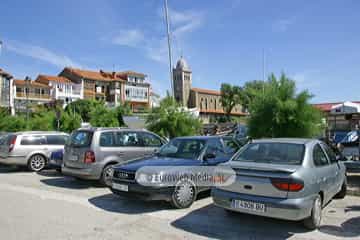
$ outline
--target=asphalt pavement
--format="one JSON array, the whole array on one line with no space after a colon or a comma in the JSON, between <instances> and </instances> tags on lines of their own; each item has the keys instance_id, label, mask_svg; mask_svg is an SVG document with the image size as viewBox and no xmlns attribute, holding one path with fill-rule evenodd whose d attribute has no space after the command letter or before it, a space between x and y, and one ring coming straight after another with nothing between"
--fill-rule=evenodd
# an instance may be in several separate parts
<instances>
[{"instance_id":1,"label":"asphalt pavement","mask_svg":"<svg viewBox=\"0 0 360 240\"><path fill-rule=\"evenodd\" d=\"M213 205L210 197L205 194L189 209L179 210L172 209L169 204L161 202L146 202L118 197L95 182L81 181L69 177L65 177L55 171L47 170L40 173L33 173L0 165L0 239L8 240L79 239L173 239L316 239L360 239L360 197L349 196L342 200L334 200L324 209L321 229L314 231L309 231L303 227L302 223L285 221L242 214L231 214Z\"/></svg>"}]
</instances>

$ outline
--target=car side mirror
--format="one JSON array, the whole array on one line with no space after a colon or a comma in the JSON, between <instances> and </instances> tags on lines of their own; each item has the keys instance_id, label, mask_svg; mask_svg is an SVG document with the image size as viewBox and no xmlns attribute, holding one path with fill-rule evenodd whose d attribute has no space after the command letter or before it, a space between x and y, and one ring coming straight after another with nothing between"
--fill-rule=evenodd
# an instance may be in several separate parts
<instances>
[{"instance_id":1,"label":"car side mirror","mask_svg":"<svg viewBox=\"0 0 360 240\"><path fill-rule=\"evenodd\" d=\"M203 158L205 162L206 161L210 159L215 159L216 157L217 156L213 153L206 153Z\"/></svg>"}]
</instances>

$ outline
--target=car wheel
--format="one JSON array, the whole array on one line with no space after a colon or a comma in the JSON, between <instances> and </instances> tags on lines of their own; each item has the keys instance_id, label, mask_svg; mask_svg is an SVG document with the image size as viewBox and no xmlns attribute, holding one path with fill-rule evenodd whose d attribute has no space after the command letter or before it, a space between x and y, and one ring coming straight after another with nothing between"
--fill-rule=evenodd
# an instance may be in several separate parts
<instances>
[{"instance_id":1,"label":"car wheel","mask_svg":"<svg viewBox=\"0 0 360 240\"><path fill-rule=\"evenodd\" d=\"M342 185L342 188L341 189L335 196L336 199L341 199L345 198L347 191L347 185L345 181Z\"/></svg>"},{"instance_id":2,"label":"car wheel","mask_svg":"<svg viewBox=\"0 0 360 240\"><path fill-rule=\"evenodd\" d=\"M28 162L28 168L31 172L32 171L38 172L42 170L46 167L46 158L43 156L39 154L36 154L31 157Z\"/></svg>"},{"instance_id":3,"label":"car wheel","mask_svg":"<svg viewBox=\"0 0 360 240\"><path fill-rule=\"evenodd\" d=\"M111 164L106 166L105 166L102 173L100 181L101 183L102 184L107 187L111 187L112 183L113 169L113 164Z\"/></svg>"},{"instance_id":4,"label":"car wheel","mask_svg":"<svg viewBox=\"0 0 360 240\"><path fill-rule=\"evenodd\" d=\"M313 204L311 212L311 216L305 219L304 222L304 226L309 229L314 230L318 228L320 226L322 214L322 201L320 195L317 195L317 196L314 201Z\"/></svg>"},{"instance_id":5,"label":"car wheel","mask_svg":"<svg viewBox=\"0 0 360 240\"><path fill-rule=\"evenodd\" d=\"M196 198L196 189L193 183L187 180L183 180L183 181L178 182L175 187L174 191L172 195L172 200L171 202L173 206L179 209L187 208L191 206L195 200Z\"/></svg>"}]
</instances>

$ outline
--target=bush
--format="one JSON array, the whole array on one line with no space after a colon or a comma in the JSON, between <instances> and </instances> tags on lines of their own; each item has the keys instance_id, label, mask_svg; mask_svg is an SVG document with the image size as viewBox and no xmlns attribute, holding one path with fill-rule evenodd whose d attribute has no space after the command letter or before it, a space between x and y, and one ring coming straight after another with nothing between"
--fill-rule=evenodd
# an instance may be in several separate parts
<instances>
[{"instance_id":1,"label":"bush","mask_svg":"<svg viewBox=\"0 0 360 240\"><path fill-rule=\"evenodd\" d=\"M303 91L299 93L296 93L296 83L282 74L279 80L273 75L270 76L268 81L264 84L264 88L253 95L252 102L249 103L249 110L250 114L248 123L250 136L254 138L271 137L312 137L316 136L321 132L322 128L321 113L308 103L312 96L308 91Z\"/></svg>"},{"instance_id":2,"label":"bush","mask_svg":"<svg viewBox=\"0 0 360 240\"><path fill-rule=\"evenodd\" d=\"M118 113L114 110L109 109L102 105L98 106L91 111L90 114L90 124L95 127L118 127L119 125L118 117Z\"/></svg>"},{"instance_id":3,"label":"bush","mask_svg":"<svg viewBox=\"0 0 360 240\"><path fill-rule=\"evenodd\" d=\"M66 132L70 133L78 128L82 127L81 126L81 119L80 115L75 113L71 114L67 113L68 112L64 112L61 114L60 123L60 130Z\"/></svg>"},{"instance_id":4,"label":"bush","mask_svg":"<svg viewBox=\"0 0 360 240\"><path fill-rule=\"evenodd\" d=\"M199 134L201 129L201 121L189 113L183 110L178 104L173 97L168 96L160 102L160 106L156 108L153 108L151 112L148 116L146 122L148 129L162 136L170 138L181 136L186 136Z\"/></svg>"}]
</instances>

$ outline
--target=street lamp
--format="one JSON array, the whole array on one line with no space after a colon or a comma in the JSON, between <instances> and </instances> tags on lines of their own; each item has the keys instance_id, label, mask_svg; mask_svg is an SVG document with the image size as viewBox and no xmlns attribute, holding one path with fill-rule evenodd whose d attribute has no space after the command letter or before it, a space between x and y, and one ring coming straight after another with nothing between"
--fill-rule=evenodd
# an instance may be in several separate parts
<instances>
[{"instance_id":1,"label":"street lamp","mask_svg":"<svg viewBox=\"0 0 360 240\"><path fill-rule=\"evenodd\" d=\"M26 98L26 122L28 126L29 118L29 95L30 89L29 87L31 82L31 78L27 76L25 78L26 90L25 88Z\"/></svg>"}]
</instances>

